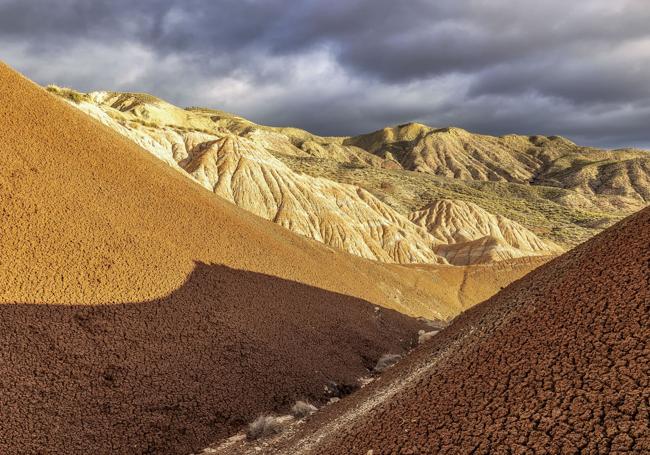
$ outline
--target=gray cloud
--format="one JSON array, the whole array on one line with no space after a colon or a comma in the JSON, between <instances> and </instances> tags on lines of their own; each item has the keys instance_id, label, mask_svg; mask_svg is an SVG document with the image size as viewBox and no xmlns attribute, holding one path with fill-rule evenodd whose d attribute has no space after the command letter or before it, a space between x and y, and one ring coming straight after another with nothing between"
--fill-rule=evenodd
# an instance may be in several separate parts
<instances>
[{"instance_id":1,"label":"gray cloud","mask_svg":"<svg viewBox=\"0 0 650 455\"><path fill-rule=\"evenodd\" d=\"M643 0L586 0L582 2L517 0L411 0L403 3L392 0L223 0L219 1L199 0L93 0L0 0L0 57L40 83L56 83L84 90L106 89L147 91L181 105L207 105L233 111L262 123L296 125L322 134L355 134L392 124L415 120L438 126L455 125L490 134L517 133L561 134L588 145L650 147L650 28L650 10Z\"/></svg>"}]
</instances>

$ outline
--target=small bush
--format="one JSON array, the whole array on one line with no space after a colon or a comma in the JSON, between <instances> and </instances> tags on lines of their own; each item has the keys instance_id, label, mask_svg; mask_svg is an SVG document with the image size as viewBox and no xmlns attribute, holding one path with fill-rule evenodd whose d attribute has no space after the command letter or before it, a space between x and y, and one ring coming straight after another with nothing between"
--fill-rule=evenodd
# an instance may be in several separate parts
<instances>
[{"instance_id":1,"label":"small bush","mask_svg":"<svg viewBox=\"0 0 650 455\"><path fill-rule=\"evenodd\" d=\"M302 401L297 401L291 409L291 413L295 418L300 419L308 416L316 412L317 408L313 405L309 403Z\"/></svg>"},{"instance_id":2,"label":"small bush","mask_svg":"<svg viewBox=\"0 0 650 455\"><path fill-rule=\"evenodd\" d=\"M398 354L386 354L381 356L377 362L376 366L374 367L374 371L378 372L382 372L395 364L400 360L402 356Z\"/></svg>"},{"instance_id":3,"label":"small bush","mask_svg":"<svg viewBox=\"0 0 650 455\"><path fill-rule=\"evenodd\" d=\"M137 119L138 122L143 126L151 128L158 129L162 127L163 125L157 121L151 120Z\"/></svg>"},{"instance_id":4,"label":"small bush","mask_svg":"<svg viewBox=\"0 0 650 455\"><path fill-rule=\"evenodd\" d=\"M71 89L62 87L59 87L55 85L48 85L45 89L49 92L57 95L63 98L65 98L77 104L78 104L84 101L89 101L90 97L86 94L81 93Z\"/></svg>"},{"instance_id":5,"label":"small bush","mask_svg":"<svg viewBox=\"0 0 650 455\"><path fill-rule=\"evenodd\" d=\"M433 331L425 332L424 330L420 330L418 333L418 344L422 344L428 341L434 337L438 332L439 331Z\"/></svg>"},{"instance_id":6,"label":"small bush","mask_svg":"<svg viewBox=\"0 0 650 455\"><path fill-rule=\"evenodd\" d=\"M252 440L276 434L281 432L283 424L279 417L268 415L262 415L249 424L246 433L248 439Z\"/></svg>"},{"instance_id":7,"label":"small bush","mask_svg":"<svg viewBox=\"0 0 650 455\"><path fill-rule=\"evenodd\" d=\"M333 381L329 381L325 387L325 392L328 397L334 397L341 398L346 396L352 393L358 389L358 384L348 384L344 383L338 384Z\"/></svg>"},{"instance_id":8,"label":"small bush","mask_svg":"<svg viewBox=\"0 0 650 455\"><path fill-rule=\"evenodd\" d=\"M364 163L360 162L345 162L341 164L341 167L345 169L353 169L351 170L358 169L364 169L368 167L368 165Z\"/></svg>"}]
</instances>

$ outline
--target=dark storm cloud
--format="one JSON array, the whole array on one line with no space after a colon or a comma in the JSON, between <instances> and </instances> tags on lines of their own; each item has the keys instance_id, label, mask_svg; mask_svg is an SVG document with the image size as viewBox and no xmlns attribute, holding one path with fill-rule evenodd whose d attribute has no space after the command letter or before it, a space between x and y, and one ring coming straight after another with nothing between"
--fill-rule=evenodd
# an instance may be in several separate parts
<instances>
[{"instance_id":1,"label":"dark storm cloud","mask_svg":"<svg viewBox=\"0 0 650 455\"><path fill-rule=\"evenodd\" d=\"M325 134L350 134L413 120L444 126L451 124L492 134L516 132L565 135L586 143L607 146L638 145L650 147L650 27L650 10L644 0L611 1L455 0L325 0L198 0L174 1L0 0L0 57L41 83L53 82L85 89L146 90L181 105L203 104L234 111L262 123L295 125Z\"/></svg>"}]
</instances>

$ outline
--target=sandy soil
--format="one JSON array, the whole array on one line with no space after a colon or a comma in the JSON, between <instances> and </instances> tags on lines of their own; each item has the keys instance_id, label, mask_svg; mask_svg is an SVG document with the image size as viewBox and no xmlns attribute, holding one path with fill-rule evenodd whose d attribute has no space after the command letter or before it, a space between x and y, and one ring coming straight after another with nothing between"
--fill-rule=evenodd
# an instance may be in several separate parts
<instances>
[{"instance_id":1,"label":"sandy soil","mask_svg":"<svg viewBox=\"0 0 650 455\"><path fill-rule=\"evenodd\" d=\"M448 281L456 282L457 270L443 268L432 278L431 269L382 264L344 254L258 218L213 195L109 128L95 121L4 66L0 66L0 152L3 158L0 174L2 233L0 253L0 301L32 303L127 303L161 298L181 286L193 269L195 261L223 264L233 268L267 274L355 297L411 315L431 318L448 318L457 314L460 308L458 300L441 285ZM492 275L482 282L480 276L472 274L480 287L494 291ZM465 295L463 305L478 302L470 295ZM517 273L524 273L535 265L523 264Z\"/></svg>"}]
</instances>

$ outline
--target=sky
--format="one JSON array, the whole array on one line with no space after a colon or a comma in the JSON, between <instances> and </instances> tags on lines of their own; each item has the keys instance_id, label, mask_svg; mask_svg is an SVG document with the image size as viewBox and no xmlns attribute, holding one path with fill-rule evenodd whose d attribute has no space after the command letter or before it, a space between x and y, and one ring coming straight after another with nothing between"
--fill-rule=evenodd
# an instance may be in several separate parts
<instances>
[{"instance_id":1,"label":"sky","mask_svg":"<svg viewBox=\"0 0 650 455\"><path fill-rule=\"evenodd\" d=\"M356 135L391 125L415 121L438 127L456 126L480 133L500 135L509 133L563 135L580 144L611 148L635 146L650 149L650 3L645 0L329 0L0 0L0 58L40 84L54 83L83 91L104 90L148 92L180 106L204 106L230 111L262 124L300 127L322 135Z\"/></svg>"}]
</instances>

